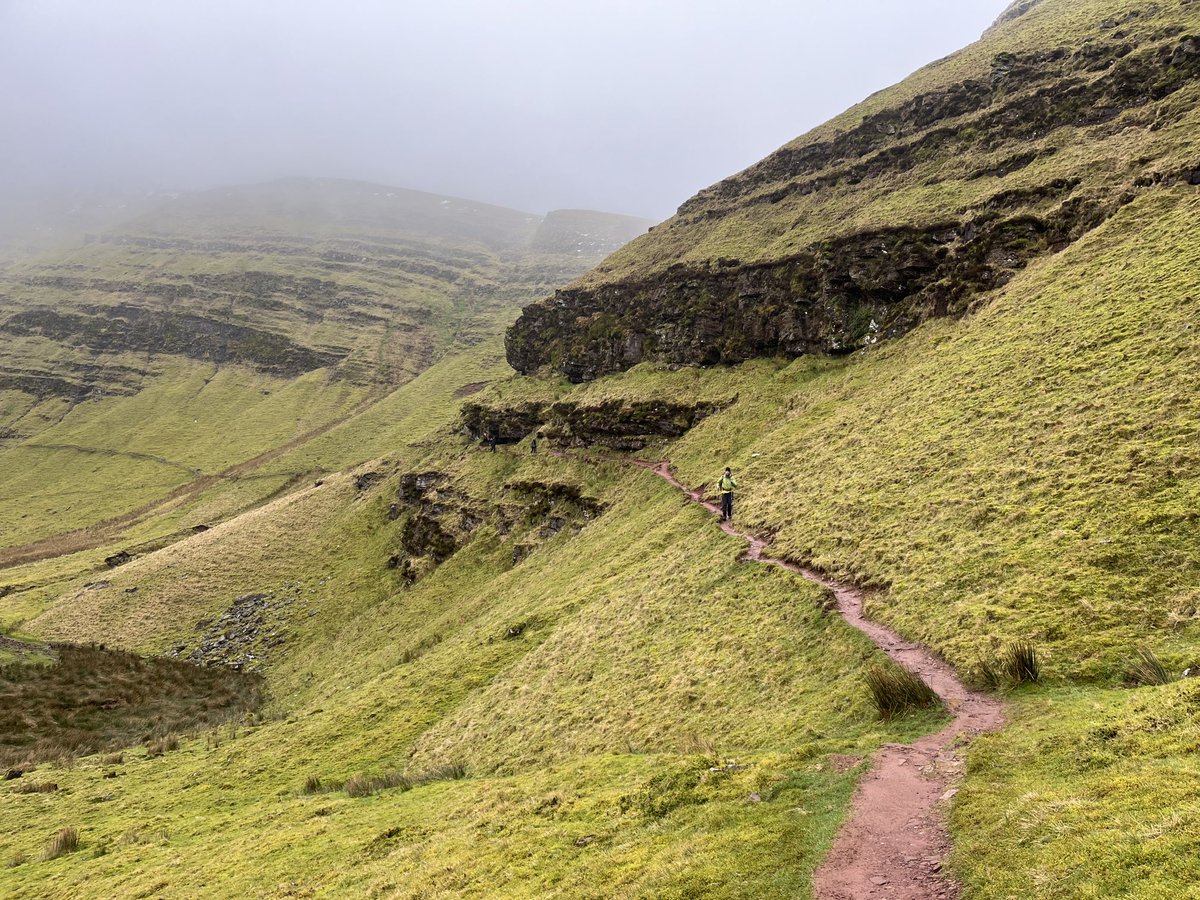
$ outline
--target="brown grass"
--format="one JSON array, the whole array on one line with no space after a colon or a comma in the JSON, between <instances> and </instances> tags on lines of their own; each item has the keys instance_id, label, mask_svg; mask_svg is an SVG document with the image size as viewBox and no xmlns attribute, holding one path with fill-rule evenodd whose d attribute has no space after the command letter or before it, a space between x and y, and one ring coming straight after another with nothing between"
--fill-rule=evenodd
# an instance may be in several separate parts
<instances>
[{"instance_id":1,"label":"brown grass","mask_svg":"<svg viewBox=\"0 0 1200 900\"><path fill-rule=\"evenodd\" d=\"M49 842L44 853L44 859L52 860L74 852L79 848L79 833L74 827L64 827Z\"/></svg>"},{"instance_id":2,"label":"brown grass","mask_svg":"<svg viewBox=\"0 0 1200 900\"><path fill-rule=\"evenodd\" d=\"M220 668L202 668L180 660L142 657L125 651L64 645L57 648L58 662L53 665L12 664L0 668L0 767L28 767L54 759L68 766L77 757L145 742L152 757L178 748L177 732L209 727L239 719L256 708L261 701L261 678ZM103 759L105 765L120 764L124 758L119 753Z\"/></svg>"}]
</instances>

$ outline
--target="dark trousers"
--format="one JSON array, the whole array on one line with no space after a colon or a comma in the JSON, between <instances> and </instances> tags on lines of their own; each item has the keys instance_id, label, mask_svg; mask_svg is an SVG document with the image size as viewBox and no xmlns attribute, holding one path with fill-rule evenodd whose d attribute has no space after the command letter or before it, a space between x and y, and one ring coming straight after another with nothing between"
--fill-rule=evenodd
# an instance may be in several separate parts
<instances>
[{"instance_id":1,"label":"dark trousers","mask_svg":"<svg viewBox=\"0 0 1200 900\"><path fill-rule=\"evenodd\" d=\"M731 520L733 512L733 494L731 493L722 493L720 497L721 501L721 516L723 520Z\"/></svg>"}]
</instances>

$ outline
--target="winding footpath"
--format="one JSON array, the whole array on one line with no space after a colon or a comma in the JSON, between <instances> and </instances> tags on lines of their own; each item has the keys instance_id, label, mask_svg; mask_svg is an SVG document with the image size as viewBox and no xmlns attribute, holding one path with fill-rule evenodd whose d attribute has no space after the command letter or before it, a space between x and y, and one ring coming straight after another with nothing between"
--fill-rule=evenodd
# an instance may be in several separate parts
<instances>
[{"instance_id":1,"label":"winding footpath","mask_svg":"<svg viewBox=\"0 0 1200 900\"><path fill-rule=\"evenodd\" d=\"M816 571L766 555L767 542L722 521L721 530L750 543L744 559L780 567L832 590L838 612L849 624L865 634L898 664L925 680L942 699L953 718L945 728L910 745L887 744L877 752L858 787L849 816L814 879L814 896L820 900L936 900L959 897L959 887L942 869L951 845L944 821L944 802L951 800L962 765L961 747L977 734L997 730L1004 724L1002 704L996 698L970 690L947 663L926 649L865 617L863 591L830 580ZM711 512L720 515L716 504L705 501L703 489L689 489L675 478L667 461L657 464L632 461L656 474Z\"/></svg>"}]
</instances>

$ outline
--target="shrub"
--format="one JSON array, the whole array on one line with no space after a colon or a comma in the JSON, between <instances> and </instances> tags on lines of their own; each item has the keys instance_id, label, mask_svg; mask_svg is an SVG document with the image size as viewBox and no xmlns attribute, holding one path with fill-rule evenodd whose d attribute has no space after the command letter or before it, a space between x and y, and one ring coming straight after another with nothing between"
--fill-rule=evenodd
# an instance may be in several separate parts
<instances>
[{"instance_id":1,"label":"shrub","mask_svg":"<svg viewBox=\"0 0 1200 900\"><path fill-rule=\"evenodd\" d=\"M1138 647L1135 651L1135 657L1130 663L1126 671L1126 677L1128 682L1134 685L1141 686L1164 685L1176 680L1175 676L1171 674L1150 649L1143 647Z\"/></svg>"},{"instance_id":2,"label":"shrub","mask_svg":"<svg viewBox=\"0 0 1200 900\"><path fill-rule=\"evenodd\" d=\"M1003 667L1006 675L1013 683L1037 683L1040 679L1040 667L1036 651L1031 643L1024 641L1017 641L1010 645L1006 650L1003 661Z\"/></svg>"},{"instance_id":3,"label":"shrub","mask_svg":"<svg viewBox=\"0 0 1200 900\"><path fill-rule=\"evenodd\" d=\"M79 833L74 827L64 827L52 838L47 847L44 855L46 860L52 860L76 851L79 846Z\"/></svg>"},{"instance_id":4,"label":"shrub","mask_svg":"<svg viewBox=\"0 0 1200 900\"><path fill-rule=\"evenodd\" d=\"M872 699L882 718L886 721L905 714L914 709L939 707L942 701L928 684L912 673L897 666L877 666L870 667L865 676Z\"/></svg>"}]
</instances>

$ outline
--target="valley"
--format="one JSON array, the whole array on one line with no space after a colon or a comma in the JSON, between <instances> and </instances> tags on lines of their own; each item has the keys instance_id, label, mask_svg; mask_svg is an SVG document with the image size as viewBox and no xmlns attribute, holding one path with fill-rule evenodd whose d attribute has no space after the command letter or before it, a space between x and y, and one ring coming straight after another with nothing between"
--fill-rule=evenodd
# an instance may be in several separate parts
<instances>
[{"instance_id":1,"label":"valley","mask_svg":"<svg viewBox=\"0 0 1200 900\"><path fill-rule=\"evenodd\" d=\"M980 39L690 199L664 224L571 209L542 216L369 184L300 180L181 197L65 250L5 263L0 281L0 693L31 707L0 731L0 756L19 774L0 784L0 894L13 897L156 896L1038 898L1191 897L1200 849L1200 332L1200 9L1190 0L1022 0ZM719 475L729 465L738 479L732 524L713 521ZM142 692L127 673L158 672Z\"/></svg>"}]
</instances>

